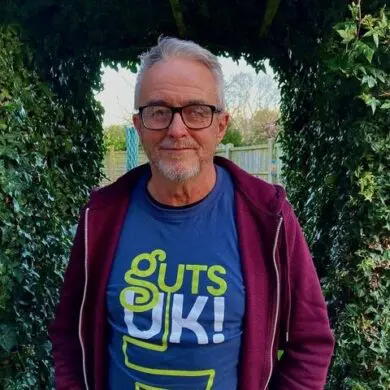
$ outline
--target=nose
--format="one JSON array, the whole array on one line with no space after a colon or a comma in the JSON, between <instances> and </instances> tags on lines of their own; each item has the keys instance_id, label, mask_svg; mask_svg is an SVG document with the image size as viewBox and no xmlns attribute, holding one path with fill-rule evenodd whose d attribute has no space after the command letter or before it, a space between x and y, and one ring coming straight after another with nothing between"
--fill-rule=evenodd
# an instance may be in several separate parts
<instances>
[{"instance_id":1,"label":"nose","mask_svg":"<svg viewBox=\"0 0 390 390\"><path fill-rule=\"evenodd\" d=\"M184 137L188 134L188 130L182 119L180 114L178 112L174 114L172 121L169 127L168 128L167 135L174 138L180 138Z\"/></svg>"}]
</instances>

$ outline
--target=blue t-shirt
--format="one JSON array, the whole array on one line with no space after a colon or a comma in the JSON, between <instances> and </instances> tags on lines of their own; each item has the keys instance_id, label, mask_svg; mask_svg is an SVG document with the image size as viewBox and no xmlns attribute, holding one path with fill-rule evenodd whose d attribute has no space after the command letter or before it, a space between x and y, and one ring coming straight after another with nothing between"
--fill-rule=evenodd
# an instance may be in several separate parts
<instances>
[{"instance_id":1,"label":"blue t-shirt","mask_svg":"<svg viewBox=\"0 0 390 390\"><path fill-rule=\"evenodd\" d=\"M230 175L223 168L217 167L217 179L214 188L206 198L194 205L183 208L165 207L152 200L146 188L149 177L142 178L132 192L132 198L122 230L107 289L108 322L110 331L108 348L109 358L109 390L237 390L237 372L241 340L245 296L234 215L234 190Z\"/></svg>"}]
</instances>

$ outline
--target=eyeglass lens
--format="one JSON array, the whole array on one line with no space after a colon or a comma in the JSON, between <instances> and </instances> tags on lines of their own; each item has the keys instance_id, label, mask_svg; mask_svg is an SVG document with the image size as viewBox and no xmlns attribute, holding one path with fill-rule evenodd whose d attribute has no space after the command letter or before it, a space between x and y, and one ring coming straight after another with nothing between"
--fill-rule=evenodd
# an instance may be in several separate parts
<instances>
[{"instance_id":1,"label":"eyeglass lens","mask_svg":"<svg viewBox=\"0 0 390 390\"><path fill-rule=\"evenodd\" d=\"M211 107L204 105L190 105L182 108L181 113L182 119L185 125L189 127L189 128L198 129L207 127L211 125L213 115L213 111ZM142 117L145 127L152 129L163 129L169 126L172 120L173 112L170 107L162 106L146 106L142 112Z\"/></svg>"}]
</instances>

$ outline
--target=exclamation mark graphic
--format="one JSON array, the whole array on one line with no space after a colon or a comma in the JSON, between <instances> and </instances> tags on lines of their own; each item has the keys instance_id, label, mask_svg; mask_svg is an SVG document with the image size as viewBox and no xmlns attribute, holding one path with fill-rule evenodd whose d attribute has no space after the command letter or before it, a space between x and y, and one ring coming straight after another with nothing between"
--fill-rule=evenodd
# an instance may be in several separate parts
<instances>
[{"instance_id":1,"label":"exclamation mark graphic","mask_svg":"<svg viewBox=\"0 0 390 390\"><path fill-rule=\"evenodd\" d=\"M213 342L217 344L217 343L221 343L224 341L224 337L223 333L219 333L223 331L224 314L225 310L225 298L223 297L215 297L214 300L214 329L216 333L213 336Z\"/></svg>"}]
</instances>

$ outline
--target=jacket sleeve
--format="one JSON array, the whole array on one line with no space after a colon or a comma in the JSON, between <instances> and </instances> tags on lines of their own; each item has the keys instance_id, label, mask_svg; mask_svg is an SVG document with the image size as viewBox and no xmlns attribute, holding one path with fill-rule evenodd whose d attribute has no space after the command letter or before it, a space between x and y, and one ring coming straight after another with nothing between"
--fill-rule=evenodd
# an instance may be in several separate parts
<instances>
[{"instance_id":1,"label":"jacket sleeve","mask_svg":"<svg viewBox=\"0 0 390 390\"><path fill-rule=\"evenodd\" d=\"M289 339L284 346L284 354L276 366L271 388L277 390L320 390L324 389L327 374L334 348L334 339L330 328L326 304L322 293L320 284L308 247L297 219L290 205L286 205L284 214L285 224L285 247L283 252L287 259L282 260L281 264L286 264L287 304L287 310L282 309L282 320L289 335Z\"/></svg>"},{"instance_id":2,"label":"jacket sleeve","mask_svg":"<svg viewBox=\"0 0 390 390\"><path fill-rule=\"evenodd\" d=\"M59 302L56 309L55 317L49 328L49 336L52 343L53 355L55 367L55 386L56 390L81 390L85 388L84 384L81 347L78 334L79 317L82 300L85 275L84 268L84 211L83 211L79 222L74 240L70 258L64 279Z\"/></svg>"}]
</instances>

